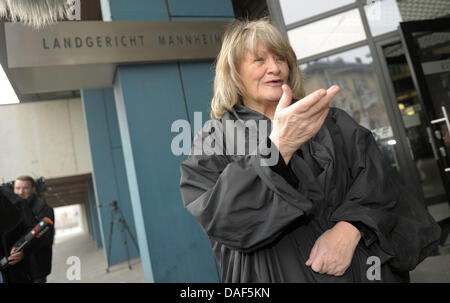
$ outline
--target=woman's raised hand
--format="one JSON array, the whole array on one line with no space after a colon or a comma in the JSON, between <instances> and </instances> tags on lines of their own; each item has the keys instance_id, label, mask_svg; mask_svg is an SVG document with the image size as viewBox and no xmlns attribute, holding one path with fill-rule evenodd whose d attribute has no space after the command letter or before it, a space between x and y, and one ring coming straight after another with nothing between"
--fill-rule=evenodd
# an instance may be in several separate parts
<instances>
[{"instance_id":1,"label":"woman's raised hand","mask_svg":"<svg viewBox=\"0 0 450 303\"><path fill-rule=\"evenodd\" d=\"M295 151L299 148L319 131L328 113L330 101L340 91L339 87L335 85L326 90L320 89L308 95L302 99L291 105L292 99L292 92L289 86L285 84L282 86L283 94L277 106L272 123L272 131L269 137L277 147L286 163L288 163Z\"/></svg>"}]
</instances>

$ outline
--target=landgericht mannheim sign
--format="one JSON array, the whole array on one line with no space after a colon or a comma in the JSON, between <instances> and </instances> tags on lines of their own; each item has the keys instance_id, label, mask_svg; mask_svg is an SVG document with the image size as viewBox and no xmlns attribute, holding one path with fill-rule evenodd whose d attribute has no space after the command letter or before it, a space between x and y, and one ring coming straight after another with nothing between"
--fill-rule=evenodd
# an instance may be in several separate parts
<instances>
[{"instance_id":1,"label":"landgericht mannheim sign","mask_svg":"<svg viewBox=\"0 0 450 303\"><path fill-rule=\"evenodd\" d=\"M62 22L38 30L15 23L5 23L6 42L9 68L90 64L140 62L207 59L215 58L221 45L223 32L227 22L207 21L171 21L167 22Z\"/></svg>"}]
</instances>

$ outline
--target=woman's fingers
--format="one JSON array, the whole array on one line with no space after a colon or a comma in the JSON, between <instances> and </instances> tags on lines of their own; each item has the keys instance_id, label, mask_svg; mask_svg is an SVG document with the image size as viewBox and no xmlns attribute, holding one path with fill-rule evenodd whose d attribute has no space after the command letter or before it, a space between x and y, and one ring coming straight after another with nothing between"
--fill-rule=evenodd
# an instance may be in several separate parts
<instances>
[{"instance_id":1,"label":"woman's fingers","mask_svg":"<svg viewBox=\"0 0 450 303\"><path fill-rule=\"evenodd\" d=\"M317 246L315 245L314 245L310 253L310 257L309 258L305 264L308 266L311 266L313 263L315 259L317 250Z\"/></svg>"},{"instance_id":2,"label":"woman's fingers","mask_svg":"<svg viewBox=\"0 0 450 303\"><path fill-rule=\"evenodd\" d=\"M324 255L318 255L318 251L317 246L316 244L311 252L311 256L305 264L305 265L310 266L313 271L323 274L328 272L328 270L327 265L323 256Z\"/></svg>"},{"instance_id":3,"label":"woman's fingers","mask_svg":"<svg viewBox=\"0 0 450 303\"><path fill-rule=\"evenodd\" d=\"M322 240L323 239L319 238L314 245L310 253L310 257L305 264L306 266L310 266L313 271L318 273L332 275L339 276L343 275L343 271L338 269L339 267L336 261L332 261L333 257L324 248L320 248Z\"/></svg>"},{"instance_id":4,"label":"woman's fingers","mask_svg":"<svg viewBox=\"0 0 450 303\"><path fill-rule=\"evenodd\" d=\"M295 113L299 113L306 112L320 100L327 95L327 93L324 89L320 89L316 91L304 97L304 98L293 104L292 109Z\"/></svg>"},{"instance_id":5,"label":"woman's fingers","mask_svg":"<svg viewBox=\"0 0 450 303\"><path fill-rule=\"evenodd\" d=\"M338 276L342 276L349 267L351 263L357 245L360 239L360 234L358 230L345 222L338 222L334 227L324 232L316 241L310 254L310 259L307 261L307 265L311 263L311 269L317 272ZM311 258L314 254L314 259Z\"/></svg>"},{"instance_id":6,"label":"woman's fingers","mask_svg":"<svg viewBox=\"0 0 450 303\"><path fill-rule=\"evenodd\" d=\"M322 259L318 259L314 261L311 267L313 271L323 274L325 273L324 267L324 263Z\"/></svg>"},{"instance_id":7,"label":"woman's fingers","mask_svg":"<svg viewBox=\"0 0 450 303\"><path fill-rule=\"evenodd\" d=\"M292 92L290 88L287 84L283 84L282 87L283 93L281 98L280 99L276 109L275 114L276 114L283 109L287 107L291 104L292 100Z\"/></svg>"},{"instance_id":8,"label":"woman's fingers","mask_svg":"<svg viewBox=\"0 0 450 303\"><path fill-rule=\"evenodd\" d=\"M326 96L322 97L316 104L316 105L310 108L308 112L308 114L313 115L317 114L317 113L322 111L325 109L329 108L329 106L331 102L336 95L338 92L339 94L340 88L337 86L331 86L327 91Z\"/></svg>"},{"instance_id":9,"label":"woman's fingers","mask_svg":"<svg viewBox=\"0 0 450 303\"><path fill-rule=\"evenodd\" d=\"M336 84L327 90L321 89L316 91L297 102L293 106L293 111L296 113L307 113L311 115L315 115L317 113L321 111L325 108L328 107L331 101L340 90L340 89Z\"/></svg>"}]
</instances>

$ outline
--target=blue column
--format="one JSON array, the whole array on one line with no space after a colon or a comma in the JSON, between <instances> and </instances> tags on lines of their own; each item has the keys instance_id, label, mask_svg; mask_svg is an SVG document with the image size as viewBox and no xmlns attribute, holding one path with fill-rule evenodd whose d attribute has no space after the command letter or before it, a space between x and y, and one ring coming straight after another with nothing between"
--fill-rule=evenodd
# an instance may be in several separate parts
<instances>
[{"instance_id":1,"label":"blue column","mask_svg":"<svg viewBox=\"0 0 450 303\"><path fill-rule=\"evenodd\" d=\"M87 223L88 232L92 239L95 240L95 232L93 227L92 212L88 193L86 193L85 198L84 204L83 206L85 210L86 219Z\"/></svg>"},{"instance_id":2,"label":"blue column","mask_svg":"<svg viewBox=\"0 0 450 303\"><path fill-rule=\"evenodd\" d=\"M101 233L101 241L105 251L105 256L108 257L108 250L111 242L111 252L107 262L111 265L125 261L127 257L124 249L128 248L130 260L139 256L139 251L126 231L127 248L123 243L118 224L119 214L112 220L112 207L108 204L116 200L120 210L131 231L132 236L136 238L136 232L134 226L134 219L132 213L130 197L126 174L115 106L114 102L113 89L91 89L82 91L82 97L87 126L93 169L93 183L95 190L96 203L94 213L98 214L98 220ZM113 222L113 233L110 239L111 222Z\"/></svg>"},{"instance_id":3,"label":"blue column","mask_svg":"<svg viewBox=\"0 0 450 303\"><path fill-rule=\"evenodd\" d=\"M172 155L171 140L177 134L171 133L171 125L176 119L193 120L193 111L202 111L204 120L209 119L208 108L212 96L213 78L212 61L183 63L179 62L133 66L120 66L117 71L114 86L114 92L126 169L137 233L139 238L141 258L145 277L147 282L217 282L219 278L215 262L208 239L198 224L183 206L179 188L180 172L180 164L185 158ZM232 2L227 0L163 1L141 1L109 0L109 12L103 12L103 16L110 16L113 21L137 20L162 21L188 19L221 20L233 18Z\"/></svg>"}]
</instances>

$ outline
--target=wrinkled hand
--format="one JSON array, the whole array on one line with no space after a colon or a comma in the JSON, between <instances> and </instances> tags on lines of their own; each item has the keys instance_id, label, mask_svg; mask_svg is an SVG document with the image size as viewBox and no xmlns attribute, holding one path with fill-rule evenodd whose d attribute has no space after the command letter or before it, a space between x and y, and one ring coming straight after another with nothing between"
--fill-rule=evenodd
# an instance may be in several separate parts
<instances>
[{"instance_id":1,"label":"wrinkled hand","mask_svg":"<svg viewBox=\"0 0 450 303\"><path fill-rule=\"evenodd\" d=\"M344 221L339 222L332 228L323 233L316 241L311 251L310 256L306 263L307 266L311 266L312 270L319 273L337 276L342 276L350 265L357 245L361 237L359 230L349 223Z\"/></svg>"},{"instance_id":2,"label":"wrinkled hand","mask_svg":"<svg viewBox=\"0 0 450 303\"><path fill-rule=\"evenodd\" d=\"M23 260L24 256L24 255L23 251L19 252L16 252L17 248L15 247L13 247L10 253L10 255L8 259L10 265L14 265L18 263Z\"/></svg>"},{"instance_id":3,"label":"wrinkled hand","mask_svg":"<svg viewBox=\"0 0 450 303\"><path fill-rule=\"evenodd\" d=\"M289 86L285 84L282 86L283 94L278 104L274 115L272 131L269 137L277 147L286 163L288 163L294 152L318 132L324 122L329 110L329 104L333 97L341 90L336 84L327 90L321 89L310 94L302 99L291 105L292 99L292 92Z\"/></svg>"}]
</instances>

